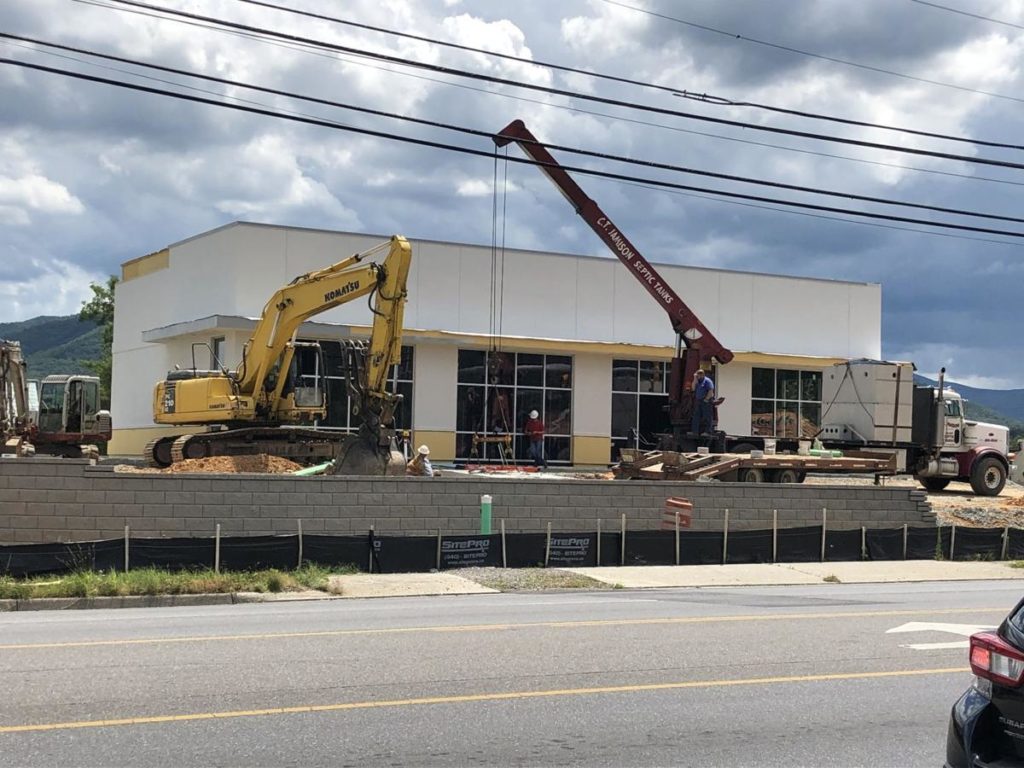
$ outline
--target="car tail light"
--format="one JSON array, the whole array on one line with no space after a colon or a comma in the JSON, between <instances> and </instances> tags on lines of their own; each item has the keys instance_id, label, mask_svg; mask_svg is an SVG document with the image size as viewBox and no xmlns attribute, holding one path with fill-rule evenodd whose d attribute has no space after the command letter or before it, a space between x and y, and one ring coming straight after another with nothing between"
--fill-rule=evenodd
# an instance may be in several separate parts
<instances>
[{"instance_id":1,"label":"car tail light","mask_svg":"<svg viewBox=\"0 0 1024 768\"><path fill-rule=\"evenodd\" d=\"M970 664L973 672L978 676L1006 686L1016 687L1021 685L1024 675L1024 653L1007 643L994 632L984 632L973 635L970 639Z\"/></svg>"}]
</instances>

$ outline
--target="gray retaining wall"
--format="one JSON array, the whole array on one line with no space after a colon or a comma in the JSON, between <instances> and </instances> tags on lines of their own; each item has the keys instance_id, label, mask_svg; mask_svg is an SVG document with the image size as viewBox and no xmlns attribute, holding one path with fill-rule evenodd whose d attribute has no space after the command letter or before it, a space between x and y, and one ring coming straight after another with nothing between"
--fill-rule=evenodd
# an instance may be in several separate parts
<instances>
[{"instance_id":1,"label":"gray retaining wall","mask_svg":"<svg viewBox=\"0 0 1024 768\"><path fill-rule=\"evenodd\" d=\"M658 529L666 497L686 497L694 503L693 530L721 530L725 509L730 511L730 529L771 528L773 510L778 510L779 527L820 524L822 507L827 508L829 528L884 527L934 525L935 519L923 490L866 486L812 486L765 484L487 478L458 476L431 478L366 478L122 473L82 460L38 459L0 459L0 543L91 540L123 536L126 523L134 536L210 536L219 522L225 535L291 534L301 518L304 533L364 533L372 524L380 534L472 533L478 531L480 494L492 494L495 531L503 518L509 532L543 531L550 520L555 531L593 531L600 517L604 530L618 530L623 512L630 530Z\"/></svg>"}]
</instances>

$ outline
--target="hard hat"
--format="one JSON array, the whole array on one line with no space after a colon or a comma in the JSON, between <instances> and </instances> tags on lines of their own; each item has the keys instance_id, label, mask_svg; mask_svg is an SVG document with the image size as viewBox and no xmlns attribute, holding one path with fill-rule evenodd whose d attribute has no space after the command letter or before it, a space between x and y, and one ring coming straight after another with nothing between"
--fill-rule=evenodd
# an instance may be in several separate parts
<instances>
[{"instance_id":1,"label":"hard hat","mask_svg":"<svg viewBox=\"0 0 1024 768\"><path fill-rule=\"evenodd\" d=\"M538 411L534 410L530 410L529 417L532 419L536 419L540 416L539 415Z\"/></svg>"},{"instance_id":2,"label":"hard hat","mask_svg":"<svg viewBox=\"0 0 1024 768\"><path fill-rule=\"evenodd\" d=\"M430 451L429 452L429 447L426 445L421 445L418 449L418 453L422 455L429 455Z\"/></svg>"}]
</instances>

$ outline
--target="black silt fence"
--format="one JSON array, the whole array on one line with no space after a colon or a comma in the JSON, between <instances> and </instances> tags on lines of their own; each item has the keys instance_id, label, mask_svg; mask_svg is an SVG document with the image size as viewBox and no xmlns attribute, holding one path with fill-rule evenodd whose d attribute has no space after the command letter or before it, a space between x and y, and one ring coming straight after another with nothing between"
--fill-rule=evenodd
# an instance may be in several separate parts
<instances>
[{"instance_id":1,"label":"black silt fence","mask_svg":"<svg viewBox=\"0 0 1024 768\"><path fill-rule=\"evenodd\" d=\"M440 565L441 569L449 569L467 567L493 567L502 565L501 550L501 534L491 534L489 535L472 535L442 536Z\"/></svg>"},{"instance_id":2,"label":"black silt fence","mask_svg":"<svg viewBox=\"0 0 1024 768\"><path fill-rule=\"evenodd\" d=\"M540 567L544 565L547 535L543 533L508 533L505 537L506 560L508 568Z\"/></svg>"},{"instance_id":3,"label":"black silt fence","mask_svg":"<svg viewBox=\"0 0 1024 768\"><path fill-rule=\"evenodd\" d=\"M368 566L369 548L369 540L366 534L356 536L315 534L303 536L303 562L311 562L325 567L354 566L365 571Z\"/></svg>"},{"instance_id":4,"label":"black silt fence","mask_svg":"<svg viewBox=\"0 0 1024 768\"><path fill-rule=\"evenodd\" d=\"M1001 557L1004 532L1002 528L990 528L986 529L974 528L966 528L957 526L952 544L952 558L956 560L997 560Z\"/></svg>"},{"instance_id":5,"label":"black silt fence","mask_svg":"<svg viewBox=\"0 0 1024 768\"><path fill-rule=\"evenodd\" d=\"M723 532L705 531L687 531L680 533L680 565L689 565L721 564L723 551Z\"/></svg>"},{"instance_id":6,"label":"black silt fence","mask_svg":"<svg viewBox=\"0 0 1024 768\"><path fill-rule=\"evenodd\" d=\"M131 569L151 567L169 570L193 570L214 568L215 562L215 550L216 546L214 538L182 538L130 538L129 543L129 565ZM122 543L122 563L123 567L123 540Z\"/></svg>"},{"instance_id":7,"label":"black silt fence","mask_svg":"<svg viewBox=\"0 0 1024 768\"><path fill-rule=\"evenodd\" d=\"M676 561L676 540L674 531L638 531L627 533L624 565L674 565ZM680 539L682 544L682 533Z\"/></svg>"},{"instance_id":8,"label":"black silt fence","mask_svg":"<svg viewBox=\"0 0 1024 768\"><path fill-rule=\"evenodd\" d=\"M731 564L745 564L770 563L772 559L773 536L771 530L740 530L728 532L727 556L726 563Z\"/></svg>"},{"instance_id":9,"label":"black silt fence","mask_svg":"<svg viewBox=\"0 0 1024 768\"><path fill-rule=\"evenodd\" d=\"M777 532L777 562L819 562L821 558L821 542L822 530L821 526L804 526L806 527L780 528Z\"/></svg>"},{"instance_id":10,"label":"black silt fence","mask_svg":"<svg viewBox=\"0 0 1024 768\"><path fill-rule=\"evenodd\" d=\"M887 529L867 529L866 534L866 542L868 558L875 561L894 560L904 560L904 528L889 528Z\"/></svg>"},{"instance_id":11,"label":"black silt fence","mask_svg":"<svg viewBox=\"0 0 1024 768\"><path fill-rule=\"evenodd\" d=\"M391 536L374 536L372 540L373 554L373 571L380 573L425 572L437 568L437 537ZM367 538L363 538L363 562L359 565L364 571L367 567Z\"/></svg>"},{"instance_id":12,"label":"black silt fence","mask_svg":"<svg viewBox=\"0 0 1024 768\"><path fill-rule=\"evenodd\" d=\"M1011 528L1008 533L1007 554L1007 558L1012 559L1024 559L1024 530L1021 529Z\"/></svg>"},{"instance_id":13,"label":"black silt fence","mask_svg":"<svg viewBox=\"0 0 1024 768\"><path fill-rule=\"evenodd\" d=\"M285 570L296 568L298 561L298 535L281 535L276 536L226 537L220 538L220 569L236 571L269 569L273 568Z\"/></svg>"},{"instance_id":14,"label":"black silt fence","mask_svg":"<svg viewBox=\"0 0 1024 768\"><path fill-rule=\"evenodd\" d=\"M101 570L124 569L124 539L84 542L27 544L19 545L0 545L0 574L20 578L49 574L69 573L80 570Z\"/></svg>"},{"instance_id":15,"label":"black silt fence","mask_svg":"<svg viewBox=\"0 0 1024 768\"><path fill-rule=\"evenodd\" d=\"M862 531L858 529L826 530L825 551L825 560L840 562L862 560Z\"/></svg>"},{"instance_id":16,"label":"black silt fence","mask_svg":"<svg viewBox=\"0 0 1024 768\"><path fill-rule=\"evenodd\" d=\"M932 528L909 527L906 534L906 559L948 559L950 550L950 527Z\"/></svg>"}]
</instances>

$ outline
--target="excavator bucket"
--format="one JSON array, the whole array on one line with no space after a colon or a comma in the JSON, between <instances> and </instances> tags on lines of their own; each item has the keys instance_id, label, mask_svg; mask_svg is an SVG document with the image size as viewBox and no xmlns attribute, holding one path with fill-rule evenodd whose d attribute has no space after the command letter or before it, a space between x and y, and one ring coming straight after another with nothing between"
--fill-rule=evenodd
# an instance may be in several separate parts
<instances>
[{"instance_id":1,"label":"excavator bucket","mask_svg":"<svg viewBox=\"0 0 1024 768\"><path fill-rule=\"evenodd\" d=\"M375 442L357 434L344 441L339 449L329 473L336 475L386 476L405 475L405 458L400 452L379 447Z\"/></svg>"}]
</instances>

